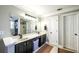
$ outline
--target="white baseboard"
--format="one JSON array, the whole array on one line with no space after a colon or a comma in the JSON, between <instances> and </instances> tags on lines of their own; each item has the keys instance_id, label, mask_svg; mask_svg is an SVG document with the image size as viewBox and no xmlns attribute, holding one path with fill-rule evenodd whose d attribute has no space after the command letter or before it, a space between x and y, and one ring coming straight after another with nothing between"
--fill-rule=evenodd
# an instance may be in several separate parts
<instances>
[{"instance_id":1,"label":"white baseboard","mask_svg":"<svg viewBox=\"0 0 79 59\"><path fill-rule=\"evenodd\" d=\"M63 48L63 46L62 45L58 45L59 48Z\"/></svg>"}]
</instances>

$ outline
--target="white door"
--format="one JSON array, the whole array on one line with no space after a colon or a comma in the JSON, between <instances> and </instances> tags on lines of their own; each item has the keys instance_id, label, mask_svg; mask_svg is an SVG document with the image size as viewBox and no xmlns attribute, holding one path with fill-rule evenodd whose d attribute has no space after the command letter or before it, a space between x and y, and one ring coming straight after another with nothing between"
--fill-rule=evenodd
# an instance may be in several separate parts
<instances>
[{"instance_id":1,"label":"white door","mask_svg":"<svg viewBox=\"0 0 79 59\"><path fill-rule=\"evenodd\" d=\"M79 23L78 16L77 14L74 14L70 15L64 16L64 47L77 51L78 47L78 34L79 28L78 30L79 26L78 28L79 24L78 26Z\"/></svg>"},{"instance_id":2,"label":"white door","mask_svg":"<svg viewBox=\"0 0 79 59\"><path fill-rule=\"evenodd\" d=\"M76 35L77 41L76 39L77 43L76 41L77 45L77 52L79 52L79 14L77 14L77 24L76 22L77 26L77 37Z\"/></svg>"},{"instance_id":3,"label":"white door","mask_svg":"<svg viewBox=\"0 0 79 59\"><path fill-rule=\"evenodd\" d=\"M58 45L58 16L52 16L48 18L48 35L49 43L51 44Z\"/></svg>"},{"instance_id":4,"label":"white door","mask_svg":"<svg viewBox=\"0 0 79 59\"><path fill-rule=\"evenodd\" d=\"M69 16L64 16L64 47L72 49L74 48L73 45L73 38L74 40L73 34L74 30L73 32L73 24L74 26L73 22L74 18L73 20L73 15L67 15Z\"/></svg>"},{"instance_id":5,"label":"white door","mask_svg":"<svg viewBox=\"0 0 79 59\"><path fill-rule=\"evenodd\" d=\"M77 46L78 42L77 43L78 39L78 34L79 28L78 30L79 26L78 28L79 24L78 26L79 22L77 13L74 17L74 21L73 19L74 25L74 29L73 27L74 33L73 34L74 40L72 41L74 41L73 45L74 43L73 47L74 45L74 50L78 51L77 50Z\"/></svg>"}]
</instances>

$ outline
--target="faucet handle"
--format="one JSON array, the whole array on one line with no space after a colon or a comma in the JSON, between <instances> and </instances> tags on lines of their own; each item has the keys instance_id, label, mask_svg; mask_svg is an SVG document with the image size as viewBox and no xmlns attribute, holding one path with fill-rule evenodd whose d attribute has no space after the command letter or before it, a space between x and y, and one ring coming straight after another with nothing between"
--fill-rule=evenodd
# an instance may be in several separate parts
<instances>
[{"instance_id":1,"label":"faucet handle","mask_svg":"<svg viewBox=\"0 0 79 59\"><path fill-rule=\"evenodd\" d=\"M22 37L22 34L19 34L21 40Z\"/></svg>"}]
</instances>

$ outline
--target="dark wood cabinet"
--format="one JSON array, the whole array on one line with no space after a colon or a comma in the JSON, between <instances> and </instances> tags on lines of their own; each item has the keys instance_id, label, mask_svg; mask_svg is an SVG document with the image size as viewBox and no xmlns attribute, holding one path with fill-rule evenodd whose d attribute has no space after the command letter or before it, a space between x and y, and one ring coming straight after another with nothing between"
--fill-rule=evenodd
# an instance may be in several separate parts
<instances>
[{"instance_id":1,"label":"dark wood cabinet","mask_svg":"<svg viewBox=\"0 0 79 59\"><path fill-rule=\"evenodd\" d=\"M32 53L34 50L34 43L32 43L38 39L40 41L38 43L39 47L43 45L46 41L46 34L44 34L44 35L34 38L24 42L19 43L15 45L15 53Z\"/></svg>"},{"instance_id":2,"label":"dark wood cabinet","mask_svg":"<svg viewBox=\"0 0 79 59\"><path fill-rule=\"evenodd\" d=\"M32 40L28 40L26 43L26 53L32 53L33 51L33 41Z\"/></svg>"},{"instance_id":3,"label":"dark wood cabinet","mask_svg":"<svg viewBox=\"0 0 79 59\"><path fill-rule=\"evenodd\" d=\"M46 34L43 34L45 35L41 36L43 41L43 45L46 41Z\"/></svg>"},{"instance_id":4,"label":"dark wood cabinet","mask_svg":"<svg viewBox=\"0 0 79 59\"><path fill-rule=\"evenodd\" d=\"M46 41L46 34L45 34L39 37L39 47L43 45Z\"/></svg>"},{"instance_id":5,"label":"dark wood cabinet","mask_svg":"<svg viewBox=\"0 0 79 59\"><path fill-rule=\"evenodd\" d=\"M23 49L24 43L22 42L23 43L16 44L15 47L15 53L23 53Z\"/></svg>"},{"instance_id":6,"label":"dark wood cabinet","mask_svg":"<svg viewBox=\"0 0 79 59\"><path fill-rule=\"evenodd\" d=\"M32 53L33 51L33 44L32 40L29 40L25 42L22 42L18 44L15 45L15 53Z\"/></svg>"},{"instance_id":7,"label":"dark wood cabinet","mask_svg":"<svg viewBox=\"0 0 79 59\"><path fill-rule=\"evenodd\" d=\"M27 50L26 45L27 47L27 42L23 42L23 53L26 53L26 48Z\"/></svg>"}]
</instances>

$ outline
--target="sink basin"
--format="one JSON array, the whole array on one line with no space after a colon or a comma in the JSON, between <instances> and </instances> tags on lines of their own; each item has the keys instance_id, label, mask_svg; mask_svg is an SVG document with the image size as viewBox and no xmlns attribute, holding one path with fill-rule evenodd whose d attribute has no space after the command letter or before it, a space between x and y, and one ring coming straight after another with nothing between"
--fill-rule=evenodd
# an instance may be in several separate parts
<instances>
[{"instance_id":1,"label":"sink basin","mask_svg":"<svg viewBox=\"0 0 79 59\"><path fill-rule=\"evenodd\" d=\"M25 40L29 38L23 38L20 40Z\"/></svg>"},{"instance_id":2,"label":"sink basin","mask_svg":"<svg viewBox=\"0 0 79 59\"><path fill-rule=\"evenodd\" d=\"M25 40L29 38L23 38L19 40Z\"/></svg>"}]
</instances>

